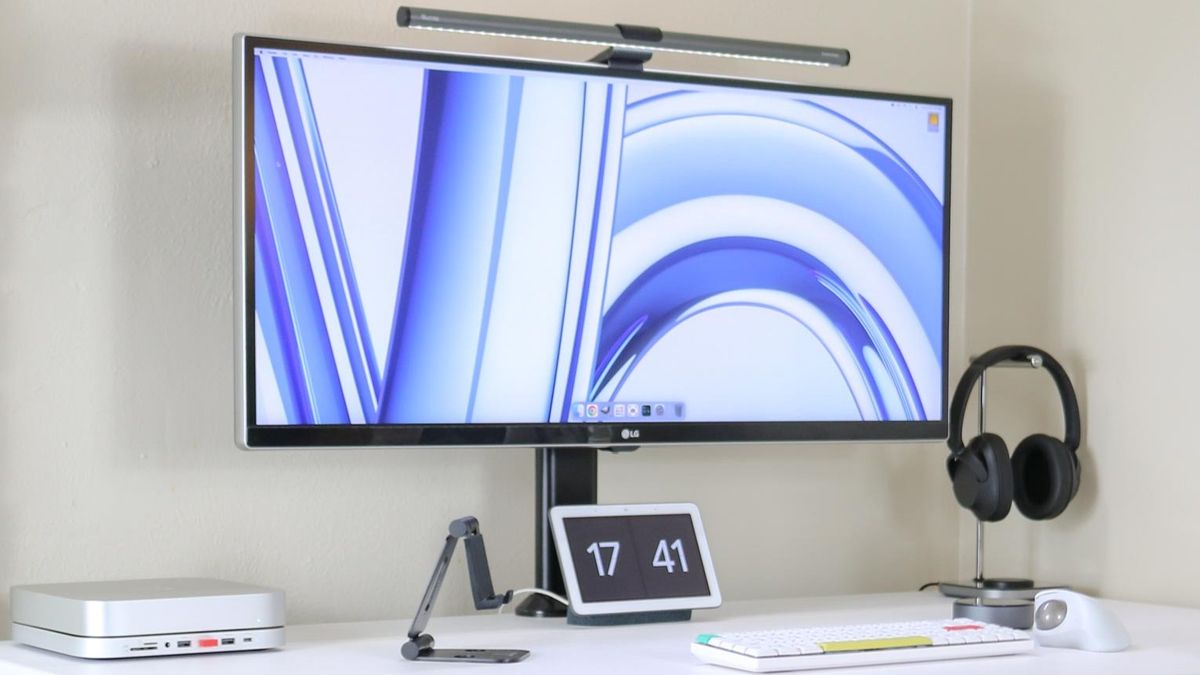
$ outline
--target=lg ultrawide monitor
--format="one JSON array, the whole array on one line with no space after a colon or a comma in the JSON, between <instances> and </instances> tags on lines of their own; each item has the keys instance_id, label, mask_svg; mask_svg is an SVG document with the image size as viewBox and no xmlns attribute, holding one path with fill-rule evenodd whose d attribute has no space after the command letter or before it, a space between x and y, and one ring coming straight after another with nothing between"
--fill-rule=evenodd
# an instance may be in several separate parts
<instances>
[{"instance_id":1,"label":"lg ultrawide monitor","mask_svg":"<svg viewBox=\"0 0 1200 675\"><path fill-rule=\"evenodd\" d=\"M243 37L236 44L236 109L239 441L246 447L477 445L555 446L828 440L942 439L946 432L950 100L555 63Z\"/></svg>"}]
</instances>

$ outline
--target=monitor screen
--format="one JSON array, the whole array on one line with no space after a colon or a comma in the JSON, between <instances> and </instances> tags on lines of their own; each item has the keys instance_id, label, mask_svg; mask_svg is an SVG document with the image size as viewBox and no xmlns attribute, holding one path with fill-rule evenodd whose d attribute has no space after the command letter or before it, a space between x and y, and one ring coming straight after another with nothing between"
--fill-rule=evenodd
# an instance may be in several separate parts
<instances>
[{"instance_id":1,"label":"monitor screen","mask_svg":"<svg viewBox=\"0 0 1200 675\"><path fill-rule=\"evenodd\" d=\"M585 445L945 437L950 100L674 74L611 71L603 67L429 53L246 37L238 42L238 174L240 441L250 447L372 445Z\"/></svg>"}]
</instances>

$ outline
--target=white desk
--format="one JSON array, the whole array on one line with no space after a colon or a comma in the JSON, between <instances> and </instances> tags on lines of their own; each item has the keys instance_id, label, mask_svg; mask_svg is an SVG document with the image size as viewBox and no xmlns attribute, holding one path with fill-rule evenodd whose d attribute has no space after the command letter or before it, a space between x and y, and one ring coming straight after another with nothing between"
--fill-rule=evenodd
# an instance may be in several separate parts
<instances>
[{"instance_id":1,"label":"white desk","mask_svg":"<svg viewBox=\"0 0 1200 675\"><path fill-rule=\"evenodd\" d=\"M127 673L238 674L379 673L451 672L469 675L483 671L521 675L573 673L621 674L650 673L732 674L738 671L700 664L689 652L689 642L699 633L818 625L948 618L951 601L931 592L809 598L728 603L720 609L696 612L692 622L595 628L569 627L561 620L536 620L488 612L462 617L435 617L428 627L441 647L531 649L532 653L524 663L497 665L404 662L399 653L409 621L396 621L290 626L286 648L265 652L129 659L103 662L68 658L10 642L0 643L0 673L34 673L123 675ZM870 671L890 673L1008 673L1060 675L1071 673L1200 673L1200 610L1120 602L1110 602L1133 636L1132 649L1111 655L1041 647L1029 655L890 666ZM827 671L845 675L865 671L857 668Z\"/></svg>"}]
</instances>

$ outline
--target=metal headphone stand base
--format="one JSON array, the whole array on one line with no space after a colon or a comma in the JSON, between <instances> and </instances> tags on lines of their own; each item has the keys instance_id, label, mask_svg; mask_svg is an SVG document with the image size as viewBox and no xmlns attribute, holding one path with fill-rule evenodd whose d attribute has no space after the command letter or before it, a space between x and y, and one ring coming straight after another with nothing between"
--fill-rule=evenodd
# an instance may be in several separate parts
<instances>
[{"instance_id":1,"label":"metal headphone stand base","mask_svg":"<svg viewBox=\"0 0 1200 675\"><path fill-rule=\"evenodd\" d=\"M1070 587L1062 585L1051 585L1039 586L1031 579L1020 578L986 577L984 573L984 521L976 520L976 561L974 578L968 582L939 582L937 586L940 593L946 597L973 599L980 604L985 600L1012 601L1033 600L1038 592L1049 589L1065 589ZM978 424L980 436L985 432L986 412L986 370L980 374L979 385ZM991 367L1020 368L1038 369L1042 364L1042 357L1034 355L1028 359L1022 359L996 365Z\"/></svg>"}]
</instances>

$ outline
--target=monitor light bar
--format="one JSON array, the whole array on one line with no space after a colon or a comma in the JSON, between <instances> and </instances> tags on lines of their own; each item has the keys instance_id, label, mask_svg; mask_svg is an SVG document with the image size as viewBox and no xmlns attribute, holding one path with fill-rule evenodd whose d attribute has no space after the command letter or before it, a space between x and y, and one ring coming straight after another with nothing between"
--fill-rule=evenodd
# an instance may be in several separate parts
<instances>
[{"instance_id":1,"label":"monitor light bar","mask_svg":"<svg viewBox=\"0 0 1200 675\"><path fill-rule=\"evenodd\" d=\"M592 45L640 50L683 53L820 66L846 67L850 60L849 51L845 49L670 32L653 27L618 24L612 26L454 11L429 9L401 6L397 13L397 25L409 28Z\"/></svg>"}]
</instances>

